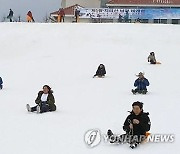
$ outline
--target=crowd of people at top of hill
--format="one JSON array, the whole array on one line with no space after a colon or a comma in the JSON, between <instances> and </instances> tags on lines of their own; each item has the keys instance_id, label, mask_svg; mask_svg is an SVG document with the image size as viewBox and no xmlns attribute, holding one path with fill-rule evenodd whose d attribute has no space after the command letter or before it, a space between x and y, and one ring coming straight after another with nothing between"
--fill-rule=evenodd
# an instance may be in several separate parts
<instances>
[{"instance_id":1,"label":"crowd of people at top of hill","mask_svg":"<svg viewBox=\"0 0 180 154\"><path fill-rule=\"evenodd\" d=\"M26 19L27 22L35 22L35 20L34 19L31 11L28 11ZM13 22L14 11L13 13L12 9L10 9L9 14L7 17L7 20L8 18L10 22Z\"/></svg>"},{"instance_id":2,"label":"crowd of people at top of hill","mask_svg":"<svg viewBox=\"0 0 180 154\"><path fill-rule=\"evenodd\" d=\"M57 13L58 17L57 15L57 22L64 22L65 20L65 13L64 8L60 8ZM27 12L26 21L29 22L35 22L32 12L33 11L29 11ZM74 11L74 15L75 21L73 22L79 22L80 10L76 8ZM14 13L12 9L9 10L9 16L8 14L7 19L9 19L10 22L13 22Z\"/></svg>"}]
</instances>

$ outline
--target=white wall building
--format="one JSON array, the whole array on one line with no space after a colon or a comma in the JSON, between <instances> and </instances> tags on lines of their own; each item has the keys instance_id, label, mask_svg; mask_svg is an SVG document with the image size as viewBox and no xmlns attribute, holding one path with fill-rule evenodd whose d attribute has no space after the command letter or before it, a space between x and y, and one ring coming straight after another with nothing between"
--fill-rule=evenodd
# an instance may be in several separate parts
<instances>
[{"instance_id":1,"label":"white wall building","mask_svg":"<svg viewBox=\"0 0 180 154\"><path fill-rule=\"evenodd\" d=\"M84 7L91 8L99 8L101 5L101 0L62 0L62 7L65 8L73 5L76 4L80 5Z\"/></svg>"}]
</instances>

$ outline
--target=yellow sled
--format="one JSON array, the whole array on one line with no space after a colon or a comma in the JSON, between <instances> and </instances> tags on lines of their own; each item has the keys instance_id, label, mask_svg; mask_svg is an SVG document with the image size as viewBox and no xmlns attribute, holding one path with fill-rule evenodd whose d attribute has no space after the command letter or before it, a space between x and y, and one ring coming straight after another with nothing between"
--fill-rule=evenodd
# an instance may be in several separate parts
<instances>
[{"instance_id":1,"label":"yellow sled","mask_svg":"<svg viewBox=\"0 0 180 154\"><path fill-rule=\"evenodd\" d=\"M146 139L141 143L147 143L147 139L149 135L150 137L151 133L150 132L146 132L146 135L145 133Z\"/></svg>"}]
</instances>

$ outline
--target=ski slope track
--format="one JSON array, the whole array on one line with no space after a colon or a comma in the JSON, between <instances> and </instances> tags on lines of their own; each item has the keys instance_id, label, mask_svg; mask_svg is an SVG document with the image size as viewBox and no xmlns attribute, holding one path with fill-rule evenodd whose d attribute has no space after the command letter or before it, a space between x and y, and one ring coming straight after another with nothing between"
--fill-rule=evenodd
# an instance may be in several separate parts
<instances>
[{"instance_id":1,"label":"ski slope track","mask_svg":"<svg viewBox=\"0 0 180 154\"><path fill-rule=\"evenodd\" d=\"M0 102L1 106L0 117L0 154L90 154L151 154L179 154L180 148L180 126L179 122L180 84L180 71L178 67L180 66L180 27L176 25L130 24L65 24L11 23L0 23L0 75L3 79L4 83L4 89L0 90ZM89 148L84 141L84 135L89 129L98 128L102 133L106 133L108 129L112 129L116 133L124 133L122 127L125 119L128 115L127 111L131 110L131 106L134 101L142 101L144 104L144 111L149 112L152 125L150 132L153 134L175 134L175 141L172 143L145 143L133 150L127 145L111 145L102 141L97 147ZM46 84L50 85L53 89L58 111L44 114L28 113L25 107L28 102L31 106L35 105L34 101L38 92ZM136 76L141 71L145 71L145 77L149 80L150 84L147 95L133 95L131 92ZM101 62L105 65L107 73L106 77L102 79L91 77L95 74L97 67ZM162 65L151 65L147 62L147 58L151 50L155 52L157 61L161 61Z\"/></svg>"}]
</instances>

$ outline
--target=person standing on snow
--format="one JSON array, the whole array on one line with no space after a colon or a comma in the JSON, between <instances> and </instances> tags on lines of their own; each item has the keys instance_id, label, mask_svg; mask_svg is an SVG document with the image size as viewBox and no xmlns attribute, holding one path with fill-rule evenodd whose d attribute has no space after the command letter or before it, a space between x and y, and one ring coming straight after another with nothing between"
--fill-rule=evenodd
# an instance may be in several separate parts
<instances>
[{"instance_id":1,"label":"person standing on snow","mask_svg":"<svg viewBox=\"0 0 180 154\"><path fill-rule=\"evenodd\" d=\"M44 85L43 88L43 90L41 91L39 91L38 95L35 101L35 102L37 105L33 107L30 107L29 103L28 105L27 103L26 107L28 111L28 112L32 112L37 111L37 113L41 113L55 111L56 109L55 100L53 95L53 91L51 89L48 85Z\"/></svg>"},{"instance_id":2,"label":"person standing on snow","mask_svg":"<svg viewBox=\"0 0 180 154\"><path fill-rule=\"evenodd\" d=\"M12 20L14 13L11 8L9 14L7 17L10 21L11 23L12 21Z\"/></svg>"},{"instance_id":3,"label":"person standing on snow","mask_svg":"<svg viewBox=\"0 0 180 154\"><path fill-rule=\"evenodd\" d=\"M31 11L28 11L27 16L27 22L35 22Z\"/></svg>"},{"instance_id":4,"label":"person standing on snow","mask_svg":"<svg viewBox=\"0 0 180 154\"><path fill-rule=\"evenodd\" d=\"M80 10L76 9L75 12L75 17L76 21L74 22L79 22Z\"/></svg>"},{"instance_id":5,"label":"person standing on snow","mask_svg":"<svg viewBox=\"0 0 180 154\"><path fill-rule=\"evenodd\" d=\"M149 113L144 112L143 109L143 103L138 101L132 104L132 111L131 111L129 116L126 119L124 123L123 130L127 133L118 136L113 134L113 132L109 129L107 133L110 143L129 143L131 148L134 148L138 146L138 144L142 143L147 137L149 135L148 131L150 130L151 124L149 117L148 118Z\"/></svg>"},{"instance_id":6,"label":"person standing on snow","mask_svg":"<svg viewBox=\"0 0 180 154\"><path fill-rule=\"evenodd\" d=\"M65 13L63 8L61 8L60 10L59 8L58 15L58 22L64 22Z\"/></svg>"},{"instance_id":7,"label":"person standing on snow","mask_svg":"<svg viewBox=\"0 0 180 154\"><path fill-rule=\"evenodd\" d=\"M134 91L132 88L132 93L134 94L138 93L142 94L146 94L147 93L147 89L146 86L149 86L149 81L144 77L144 73L140 72L137 76L138 76L138 79L135 80L134 85L136 87L137 87Z\"/></svg>"},{"instance_id":8,"label":"person standing on snow","mask_svg":"<svg viewBox=\"0 0 180 154\"><path fill-rule=\"evenodd\" d=\"M123 21L122 16L123 15L119 14L118 22L122 22Z\"/></svg>"},{"instance_id":9,"label":"person standing on snow","mask_svg":"<svg viewBox=\"0 0 180 154\"><path fill-rule=\"evenodd\" d=\"M4 88L3 87L3 84L2 86L3 82L1 76L0 78L0 89Z\"/></svg>"},{"instance_id":10,"label":"person standing on snow","mask_svg":"<svg viewBox=\"0 0 180 154\"><path fill-rule=\"evenodd\" d=\"M95 76L94 74L93 78L97 76L97 77L101 78L105 76L106 72L105 67L103 64L100 64L97 70Z\"/></svg>"}]
</instances>

